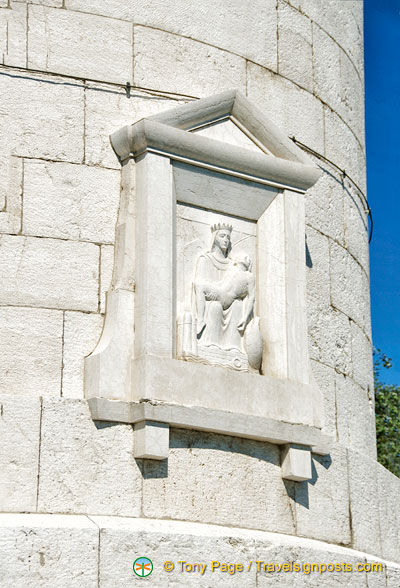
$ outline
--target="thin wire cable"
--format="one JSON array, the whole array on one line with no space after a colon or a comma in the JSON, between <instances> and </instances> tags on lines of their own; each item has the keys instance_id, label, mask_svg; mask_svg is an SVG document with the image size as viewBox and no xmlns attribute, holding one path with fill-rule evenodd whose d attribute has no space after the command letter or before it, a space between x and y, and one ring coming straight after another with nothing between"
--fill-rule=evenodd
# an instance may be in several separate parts
<instances>
[{"instance_id":1,"label":"thin wire cable","mask_svg":"<svg viewBox=\"0 0 400 588\"><path fill-rule=\"evenodd\" d=\"M303 143L299 141L293 136L289 138L294 142L294 143L319 159L327 163L336 169L342 175L343 179L347 178L354 186L360 194L363 200L365 207L365 211L369 219L369 238L368 242L370 243L372 239L373 231L373 220L372 211L370 207L366 196L363 191L355 181L345 170L341 168L335 163L323 155L317 152Z\"/></svg>"}]
</instances>

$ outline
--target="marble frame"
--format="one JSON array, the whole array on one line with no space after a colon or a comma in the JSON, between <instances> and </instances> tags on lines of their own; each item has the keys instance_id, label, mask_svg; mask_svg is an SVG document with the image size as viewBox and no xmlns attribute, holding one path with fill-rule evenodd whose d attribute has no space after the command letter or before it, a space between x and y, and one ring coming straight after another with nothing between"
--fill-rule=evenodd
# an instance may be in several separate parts
<instances>
[{"instance_id":1,"label":"marble frame","mask_svg":"<svg viewBox=\"0 0 400 588\"><path fill-rule=\"evenodd\" d=\"M132 406L147 402L171 406L159 423L187 426L187 419L179 425L179 407L225 413L227 424L233 418L248 417L249 425L240 428L240 436L252 438L251 418L264 418L266 430L263 437L284 445L301 442L296 434L288 434L287 423L307 429L314 441L304 447L328 447L327 439L321 431L323 424L323 406L321 394L312 378L308 356L305 283L304 192L318 180L321 171L285 135L238 91L228 91L216 96L196 101L125 127L111 136L111 143L122 164L122 185L120 211L117 224L115 264L111 290L108 294L104 329L97 347L85 361L85 393L95 419L115 420L115 405ZM187 164L189 169L202 169L237 178L244 182L255 182L268 187L265 208L255 212L250 198L244 209L241 202L241 217L257 221L257 302L264 347L262 375L235 372L227 369L176 360L175 228L176 206L173 178L175 162ZM199 135L192 130L231 120L259 148L258 152ZM165 441L163 451L151 450L143 440L147 430L152 431L151 421L144 417L140 426L140 446L147 446L146 453L137 457L166 458ZM219 204L219 212L231 214L235 207L234 200ZM236 426L225 426L225 434L238 435ZM198 205L198 199L194 201L186 194L184 203ZM126 420L130 411L116 412ZM216 381L222 394L215 395Z\"/></svg>"}]
</instances>

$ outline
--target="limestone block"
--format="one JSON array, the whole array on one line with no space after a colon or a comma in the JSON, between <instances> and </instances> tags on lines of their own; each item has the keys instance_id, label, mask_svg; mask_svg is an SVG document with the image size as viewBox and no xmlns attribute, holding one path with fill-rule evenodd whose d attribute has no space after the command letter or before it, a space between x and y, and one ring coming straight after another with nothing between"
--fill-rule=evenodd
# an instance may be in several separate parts
<instances>
[{"instance_id":1,"label":"limestone block","mask_svg":"<svg viewBox=\"0 0 400 588\"><path fill-rule=\"evenodd\" d=\"M399 501L400 489L400 479L387 470L381 464L377 463L377 475L379 494L379 510L382 550L382 556L386 559L397 562L400 562L400 505Z\"/></svg>"},{"instance_id":2,"label":"limestone block","mask_svg":"<svg viewBox=\"0 0 400 588\"><path fill-rule=\"evenodd\" d=\"M134 560L144 554L152 560L154 566L152 574L149 579L152 584L158 588L173 586L188 586L198 588L217 586L229 586L240 588L253 588L256 584L256 568L254 564L247 573L248 561L255 559L262 549L271 549L271 534L243 530L232 528L163 520L92 517L101 530L100 551L100 588L124 588L133 582L132 564ZM211 572L211 560L222 562L243 562L244 572L231 575L227 572ZM207 569L202 573L181 572L179 561L207 563ZM172 561L175 569L169 573L164 571L162 566L164 561ZM264 535L269 535L267 540Z\"/></svg>"},{"instance_id":3,"label":"limestone block","mask_svg":"<svg viewBox=\"0 0 400 588\"><path fill-rule=\"evenodd\" d=\"M133 431L132 426L112 423L92 422L86 401L67 399L52 401L45 399L43 405L41 456L39 478L39 493L38 510L47 512L88 513L128 516L138 516L140 509L141 474L133 456Z\"/></svg>"},{"instance_id":4,"label":"limestone block","mask_svg":"<svg viewBox=\"0 0 400 588\"><path fill-rule=\"evenodd\" d=\"M352 187L349 181L347 181L345 190L344 207L344 228L345 246L360 264L363 268L367 275L369 275L369 247L368 243L369 233L369 225L366 213L366 205L360 194Z\"/></svg>"},{"instance_id":5,"label":"limestone block","mask_svg":"<svg viewBox=\"0 0 400 588\"><path fill-rule=\"evenodd\" d=\"M235 55L196 41L161 31L140 26L134 26L134 81L136 86L157 90L179 93L200 97L207 96L229 88L236 88L245 92L246 86L246 63L244 59ZM196 76L192 76L195 70Z\"/></svg>"},{"instance_id":6,"label":"limestone block","mask_svg":"<svg viewBox=\"0 0 400 588\"><path fill-rule=\"evenodd\" d=\"M99 340L103 325L103 317L98 314L89 314L77 312L66 312L64 322L63 372L62 383L62 396L73 398L84 398L84 358L92 352Z\"/></svg>"},{"instance_id":7,"label":"limestone block","mask_svg":"<svg viewBox=\"0 0 400 588\"><path fill-rule=\"evenodd\" d=\"M1 235L0 240L0 273L2 284L0 295L0 302L4 304L25 305L88 311L97 311L98 305L98 278L99 250L98 246L88 243L29 237Z\"/></svg>"},{"instance_id":8,"label":"limestone block","mask_svg":"<svg viewBox=\"0 0 400 588\"><path fill-rule=\"evenodd\" d=\"M363 572L355 572L357 563L380 563L381 561L350 549L318 541L265 532L177 521L99 517L90 517L100 527L100 587L105 588L123 588L132 582L132 560L145 553L153 562L154 568L150 581L158 587L177 586L203 587L220 586L248 587L261 586L277 586L286 588L290 586L336 588L345 585L354 588L366 588L371 585ZM244 563L244 570L231 575L227 572L211 571L213 561ZM302 571L264 571L262 565L270 563L281 564L295 561L300 567L303 563ZM202 572L181 572L179 561L190 563L199 562L207 566ZM319 562L336 566L332 572L330 568L312 570L310 564ZM164 561L172 561L174 568L171 572L164 572L162 566ZM353 572L343 572L342 562L353 566ZM390 569L397 570L396 565L392 564ZM246 566L252 561L249 572ZM376 572L368 575L368 580L373 576ZM382 561L383 569L388 562ZM257 560L261 564L258 572Z\"/></svg>"},{"instance_id":9,"label":"limestone block","mask_svg":"<svg viewBox=\"0 0 400 588\"><path fill-rule=\"evenodd\" d=\"M135 448L134 452L135 458L141 458L159 460L168 459L169 451L169 424L152 421L141 421L135 425Z\"/></svg>"},{"instance_id":10,"label":"limestone block","mask_svg":"<svg viewBox=\"0 0 400 588\"><path fill-rule=\"evenodd\" d=\"M318 26L313 23L313 60L314 82L314 93L337 112L341 112L341 80L340 59L341 49L330 36Z\"/></svg>"},{"instance_id":11,"label":"limestone block","mask_svg":"<svg viewBox=\"0 0 400 588\"><path fill-rule=\"evenodd\" d=\"M351 323L352 337L352 351L353 373L353 379L369 393L373 396L373 373L372 350L371 341L357 325L353 322Z\"/></svg>"},{"instance_id":12,"label":"limestone block","mask_svg":"<svg viewBox=\"0 0 400 588\"><path fill-rule=\"evenodd\" d=\"M369 280L363 269L347 251L331 240L330 245L331 288L331 301L333 306L347 315L360 327L369 335L370 329L369 288Z\"/></svg>"},{"instance_id":13,"label":"limestone block","mask_svg":"<svg viewBox=\"0 0 400 588\"><path fill-rule=\"evenodd\" d=\"M34 4L53 7L60 8L62 8L64 0L29 0L29 4ZM27 0L13 0L16 2L27 3Z\"/></svg>"},{"instance_id":14,"label":"limestone block","mask_svg":"<svg viewBox=\"0 0 400 588\"><path fill-rule=\"evenodd\" d=\"M31 308L0 307L0 388L4 391L16 394L49 395L56 396L60 394L61 378L62 346L62 312L57 311Z\"/></svg>"},{"instance_id":15,"label":"limestone block","mask_svg":"<svg viewBox=\"0 0 400 588\"><path fill-rule=\"evenodd\" d=\"M286 446L283 451L281 465L282 478L286 480L301 481L309 480L312 478L311 457L311 448L296 446L291 444Z\"/></svg>"},{"instance_id":16,"label":"limestone block","mask_svg":"<svg viewBox=\"0 0 400 588\"><path fill-rule=\"evenodd\" d=\"M350 504L350 509L352 525L352 547L374 555L382 555L382 542L379 521L379 504L380 496L377 478L377 462L374 460L352 450L348 450L349 478ZM381 530L385 534L385 528Z\"/></svg>"},{"instance_id":17,"label":"limestone block","mask_svg":"<svg viewBox=\"0 0 400 588\"><path fill-rule=\"evenodd\" d=\"M330 305L330 279L329 256L329 238L308 226L306 228L306 265L307 295L308 305L312 307L327 310Z\"/></svg>"},{"instance_id":18,"label":"limestone block","mask_svg":"<svg viewBox=\"0 0 400 588\"><path fill-rule=\"evenodd\" d=\"M3 200L4 206L3 212L0 213L0 231L9 234L18 234L21 230L22 204L23 180L23 159L15 157L0 157L0 181L5 188L3 194L0 194L0 199ZM4 182L1 181L4 177Z\"/></svg>"},{"instance_id":19,"label":"limestone block","mask_svg":"<svg viewBox=\"0 0 400 588\"><path fill-rule=\"evenodd\" d=\"M36 511L36 505L38 464L39 458L40 418L41 407L39 398L3 394L0 398L0 432L1 442L0 446L1 462L0 507L1 511Z\"/></svg>"},{"instance_id":20,"label":"limestone block","mask_svg":"<svg viewBox=\"0 0 400 588\"><path fill-rule=\"evenodd\" d=\"M334 368L325 365L317 361L311 360L311 371L319 388L323 395L324 401L324 423L323 430L335 438L337 434L336 425L336 406L335 383L335 372Z\"/></svg>"},{"instance_id":21,"label":"limestone block","mask_svg":"<svg viewBox=\"0 0 400 588\"><path fill-rule=\"evenodd\" d=\"M257 588L289 588L293 586L298 586L302 588L339 588L344 585L351 588L367 588L366 572L356 572L356 565L365 562L364 555L351 550L339 549L331 545L329 551L322 547L324 543L316 542L319 547L314 547L309 540L305 546L291 545L275 545L269 548L266 556L265 551L261 551L260 560L264 560L266 564L273 563L277 566L292 562L296 562L302 571L286 572L284 567L279 571L265 571L261 568L257 575ZM343 571L343 563L351 566L352 571ZM317 568L313 570L311 564L317 564Z\"/></svg>"},{"instance_id":22,"label":"limestone block","mask_svg":"<svg viewBox=\"0 0 400 588\"><path fill-rule=\"evenodd\" d=\"M291 7L284 0L279 0L278 5L278 72L311 92L313 91L312 52L312 27L310 19Z\"/></svg>"},{"instance_id":23,"label":"limestone block","mask_svg":"<svg viewBox=\"0 0 400 588\"><path fill-rule=\"evenodd\" d=\"M245 4L239 0L233 0L216 3L211 0L188 4L186 0L157 0L150 4L141 0L110 0L106 3L98 0L66 0L66 8L107 15L133 21L138 24L146 25L155 29L159 29L194 39L250 59L276 71L277 42L276 37L277 16L275 0L258 0Z\"/></svg>"},{"instance_id":24,"label":"limestone block","mask_svg":"<svg viewBox=\"0 0 400 588\"><path fill-rule=\"evenodd\" d=\"M109 290L111 286L112 275L114 263L114 246L106 245L101 245L101 260L100 283L100 312L105 314L106 306L106 294Z\"/></svg>"},{"instance_id":25,"label":"limestone block","mask_svg":"<svg viewBox=\"0 0 400 588\"><path fill-rule=\"evenodd\" d=\"M330 366L339 371L346 374L351 374L351 334L350 323L348 317L338 310L331 308L325 311L318 309L313 309L309 307L308 310L309 330L309 342L310 358Z\"/></svg>"},{"instance_id":26,"label":"limestone block","mask_svg":"<svg viewBox=\"0 0 400 588\"><path fill-rule=\"evenodd\" d=\"M42 6L29 6L28 56L28 66L31 68L79 77L125 84L132 81L132 27L130 23L118 20Z\"/></svg>"},{"instance_id":27,"label":"limestone block","mask_svg":"<svg viewBox=\"0 0 400 588\"><path fill-rule=\"evenodd\" d=\"M55 163L31 160L25 162L24 175L24 199L23 234L28 235L51 237L85 241L113 243L114 239L115 224L119 200L120 184L120 175L117 171L64 163Z\"/></svg>"},{"instance_id":28,"label":"limestone block","mask_svg":"<svg viewBox=\"0 0 400 588\"><path fill-rule=\"evenodd\" d=\"M145 461L143 465L143 512L145 516L163 518L180 519L271 530L278 532L293 533L294 525L291 510L291 501L287 494L281 475L279 448L269 444L213 434L171 429L170 434L170 449L168 462L157 462Z\"/></svg>"},{"instance_id":29,"label":"limestone block","mask_svg":"<svg viewBox=\"0 0 400 588\"><path fill-rule=\"evenodd\" d=\"M346 124L333 112L329 109L325 108L325 152L326 156L342 169L344 169L365 193L366 189L365 168L365 156L362 147L354 134Z\"/></svg>"},{"instance_id":30,"label":"limestone block","mask_svg":"<svg viewBox=\"0 0 400 588\"><path fill-rule=\"evenodd\" d=\"M363 84L352 62L331 37L319 27L313 25L313 40L314 92L337 113L342 116L362 143L364 139L364 115L363 110L364 102L363 97L364 93Z\"/></svg>"},{"instance_id":31,"label":"limestone block","mask_svg":"<svg viewBox=\"0 0 400 588\"><path fill-rule=\"evenodd\" d=\"M344 545L350 544L351 537L350 532L347 460L346 451L337 444L328 456L321 456L313 455L312 479L308 482L302 482L295 485L296 522L298 535Z\"/></svg>"},{"instance_id":32,"label":"limestone block","mask_svg":"<svg viewBox=\"0 0 400 588\"><path fill-rule=\"evenodd\" d=\"M2 571L2 588L66 588L96 588L98 584L97 572L98 562L98 527L86 517L72 517L61 515L18 514L0 514L1 549L0 554L0 567Z\"/></svg>"},{"instance_id":33,"label":"limestone block","mask_svg":"<svg viewBox=\"0 0 400 588\"><path fill-rule=\"evenodd\" d=\"M50 80L45 77L35 73L35 79L27 79L18 74L12 74L7 69L7 75L0 75L0 90L2 98L2 114L0 122L0 152L33 157L63 160L81 163L83 156L83 89L78 83L66 83L68 80L51 77L51 83L43 83Z\"/></svg>"},{"instance_id":34,"label":"limestone block","mask_svg":"<svg viewBox=\"0 0 400 588\"><path fill-rule=\"evenodd\" d=\"M27 5L14 2L6 2L4 6L5 9L0 11L0 55L3 57L1 63L9 66L22 67L26 67L26 48L27 26Z\"/></svg>"},{"instance_id":35,"label":"limestone block","mask_svg":"<svg viewBox=\"0 0 400 588\"><path fill-rule=\"evenodd\" d=\"M128 2L125 0L110 0L105 3L101 0L64 0L65 6L66 9L111 17L123 20L133 20L135 15L134 4L132 0Z\"/></svg>"},{"instance_id":36,"label":"limestone block","mask_svg":"<svg viewBox=\"0 0 400 588\"><path fill-rule=\"evenodd\" d=\"M363 50L363 3L358 0L346 0L345 2L336 0L327 0L323 2L315 2L315 0L288 0L288 2L302 13L308 16L323 29L334 38L336 42L340 45L353 62L358 71L361 78L363 74L363 65L364 61Z\"/></svg>"},{"instance_id":37,"label":"limestone block","mask_svg":"<svg viewBox=\"0 0 400 588\"><path fill-rule=\"evenodd\" d=\"M400 568L396 568L391 566L387 566L386 570L386 574L387 588L396 588L399 586L400 582Z\"/></svg>"},{"instance_id":38,"label":"limestone block","mask_svg":"<svg viewBox=\"0 0 400 588\"><path fill-rule=\"evenodd\" d=\"M340 112L346 122L355 134L363 146L365 142L364 100L364 85L353 63L342 50L340 56L341 84L341 108Z\"/></svg>"},{"instance_id":39,"label":"limestone block","mask_svg":"<svg viewBox=\"0 0 400 588\"><path fill-rule=\"evenodd\" d=\"M306 223L325 235L330 237L342 245L344 245L344 198L345 194L341 179L338 174L329 167L323 168L324 173L315 185L306 192L305 197L305 207ZM316 163L320 164L323 162L315 160Z\"/></svg>"},{"instance_id":40,"label":"limestone block","mask_svg":"<svg viewBox=\"0 0 400 588\"><path fill-rule=\"evenodd\" d=\"M288 80L248 61L247 66L247 97L252 101L284 132L289 136L294 136L299 140L322 154L324 148L323 117L323 109L320 101L307 91L303 90ZM286 100L281 100L284 95Z\"/></svg>"},{"instance_id":41,"label":"limestone block","mask_svg":"<svg viewBox=\"0 0 400 588\"><path fill-rule=\"evenodd\" d=\"M337 429L339 441L341 444L351 448L376 460L376 444L375 421L374 408L369 399L367 391L358 386L352 379L341 374L336 374Z\"/></svg>"}]
</instances>

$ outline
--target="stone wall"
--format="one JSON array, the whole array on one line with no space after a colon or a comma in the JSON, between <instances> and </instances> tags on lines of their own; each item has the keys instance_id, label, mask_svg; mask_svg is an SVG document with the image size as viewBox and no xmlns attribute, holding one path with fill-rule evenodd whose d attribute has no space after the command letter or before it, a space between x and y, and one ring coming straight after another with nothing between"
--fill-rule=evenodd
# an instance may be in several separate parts
<instances>
[{"instance_id":1,"label":"stone wall","mask_svg":"<svg viewBox=\"0 0 400 588\"><path fill-rule=\"evenodd\" d=\"M48 535L79 532L97 537L96 525L77 522L73 532L61 522L61 514L167 518L284 533L345 546L392 560L399 560L399 481L376 462L369 306L368 225L361 193L331 165L322 163L324 175L306 196L309 339L313 371L326 399L326 429L338 441L330 458L315 458L312 483L282 483L277 446L185 431L173 430L169 465L137 461L132 458L133 431L129 425L93 424L83 397L83 357L92 351L101 331L113 262L114 231L120 192L120 166L109 144L107 135L127 124L185 102L231 88L238 88L284 131L344 168L359 186L365 191L362 1L272 0L210 2L119 0L0 0L0 116L0 378L6 483L0 487L2 511L60 514ZM48 586L39 561L36 584ZM101 586L114 585L104 570ZM88 558L97 558L97 542ZM387 586L396 586L388 573Z\"/></svg>"}]
</instances>

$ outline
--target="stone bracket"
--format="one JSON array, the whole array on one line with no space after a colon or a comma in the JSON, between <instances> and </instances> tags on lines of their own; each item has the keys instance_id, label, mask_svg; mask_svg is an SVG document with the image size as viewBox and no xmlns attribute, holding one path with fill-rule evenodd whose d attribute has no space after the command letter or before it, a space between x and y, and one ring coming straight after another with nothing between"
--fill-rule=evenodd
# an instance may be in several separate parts
<instances>
[{"instance_id":1,"label":"stone bracket","mask_svg":"<svg viewBox=\"0 0 400 588\"><path fill-rule=\"evenodd\" d=\"M311 478L311 452L321 455L328 455L333 439L317 428L308 425L292 424L269 418L193 406L187 406L144 400L137 402L126 402L96 397L88 400L91 413L94 420L133 424L135 428L135 457L147 459L168 459L169 439L169 427L184 428L257 440L281 445L285 445L282 464L282 478L300 481Z\"/></svg>"},{"instance_id":2,"label":"stone bracket","mask_svg":"<svg viewBox=\"0 0 400 588\"><path fill-rule=\"evenodd\" d=\"M311 447L297 445L295 444L289 444L284 447L282 454L282 461L281 466L282 478L294 481L303 481L310 480L312 477Z\"/></svg>"}]
</instances>

